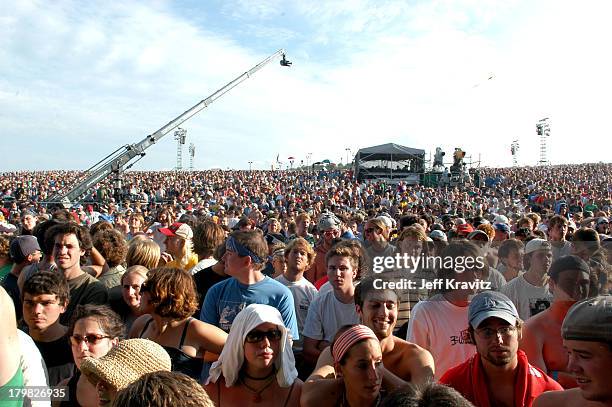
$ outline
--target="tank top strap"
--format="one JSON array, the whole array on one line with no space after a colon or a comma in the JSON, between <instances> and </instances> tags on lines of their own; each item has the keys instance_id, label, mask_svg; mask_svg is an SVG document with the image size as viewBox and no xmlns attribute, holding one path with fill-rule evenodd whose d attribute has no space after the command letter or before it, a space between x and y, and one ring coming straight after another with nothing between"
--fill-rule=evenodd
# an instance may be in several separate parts
<instances>
[{"instance_id":1,"label":"tank top strap","mask_svg":"<svg viewBox=\"0 0 612 407\"><path fill-rule=\"evenodd\" d=\"M183 329L180 341L178 348L181 350L186 336L189 324L191 323L192 317L190 317L185 324L184 329Z\"/></svg>"},{"instance_id":2,"label":"tank top strap","mask_svg":"<svg viewBox=\"0 0 612 407\"><path fill-rule=\"evenodd\" d=\"M139 338L142 338L143 335L146 330L150 324L153 320L153 317L151 317L145 324L139 336Z\"/></svg>"}]
</instances>

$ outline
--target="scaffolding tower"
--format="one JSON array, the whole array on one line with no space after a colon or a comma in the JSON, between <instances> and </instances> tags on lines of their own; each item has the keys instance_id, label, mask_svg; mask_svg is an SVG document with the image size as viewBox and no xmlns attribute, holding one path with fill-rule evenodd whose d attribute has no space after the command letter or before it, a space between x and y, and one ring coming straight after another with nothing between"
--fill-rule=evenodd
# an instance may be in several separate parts
<instances>
[{"instance_id":1,"label":"scaffolding tower","mask_svg":"<svg viewBox=\"0 0 612 407\"><path fill-rule=\"evenodd\" d=\"M194 162L195 151L195 147L194 143L190 143L189 147L190 163L189 168L190 172L193 172L194 168L193 162Z\"/></svg>"},{"instance_id":2,"label":"scaffolding tower","mask_svg":"<svg viewBox=\"0 0 612 407\"><path fill-rule=\"evenodd\" d=\"M548 159L547 144L547 140L550 135L550 118L544 118L540 120L536 125L536 129L537 133L540 137L540 156L539 165L549 165L550 163Z\"/></svg>"},{"instance_id":3,"label":"scaffolding tower","mask_svg":"<svg viewBox=\"0 0 612 407\"><path fill-rule=\"evenodd\" d=\"M182 147L185 143L186 139L186 135L187 131L185 129L179 128L174 132L174 137L177 142L177 156L176 171L182 171Z\"/></svg>"},{"instance_id":4,"label":"scaffolding tower","mask_svg":"<svg viewBox=\"0 0 612 407\"><path fill-rule=\"evenodd\" d=\"M519 144L518 139L514 139L511 145L511 150L513 165L513 167L517 167L518 163L518 156Z\"/></svg>"}]
</instances>

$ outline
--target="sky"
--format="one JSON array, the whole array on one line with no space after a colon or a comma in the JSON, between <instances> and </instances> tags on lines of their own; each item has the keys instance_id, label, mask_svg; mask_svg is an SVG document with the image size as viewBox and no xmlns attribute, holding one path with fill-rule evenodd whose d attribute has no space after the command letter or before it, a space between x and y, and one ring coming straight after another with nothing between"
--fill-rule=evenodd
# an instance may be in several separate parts
<instances>
[{"instance_id":1,"label":"sky","mask_svg":"<svg viewBox=\"0 0 612 407\"><path fill-rule=\"evenodd\" d=\"M390 142L425 150L427 160L440 145L449 161L456 146L467 152L466 161L488 166L512 166L511 143L518 139L518 165L536 165L540 158L540 138L536 134L536 123L547 116L550 120L550 135L547 139L548 160L553 164L608 161L612 148L610 118L612 55L610 50L612 2L589 0L447 0L425 1L390 0L296 1L289 0L125 1L51 1L9 0L0 2L0 166L0 171L67 169L86 169L124 145L137 143L279 49L284 48L292 67L280 67L279 57L180 126L188 132L181 166L190 168L189 145L194 144L193 168L270 169L278 158L284 168L294 156L294 164L325 160L343 164L361 148ZM137 170L170 170L177 166L177 144L172 131L146 151L146 156L131 168Z\"/></svg>"}]
</instances>

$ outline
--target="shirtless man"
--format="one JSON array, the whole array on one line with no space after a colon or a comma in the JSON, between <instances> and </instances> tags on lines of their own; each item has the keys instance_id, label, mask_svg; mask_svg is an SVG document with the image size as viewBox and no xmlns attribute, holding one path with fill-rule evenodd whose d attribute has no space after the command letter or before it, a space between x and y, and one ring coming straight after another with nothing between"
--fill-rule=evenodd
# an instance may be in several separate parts
<instances>
[{"instance_id":1,"label":"shirtless man","mask_svg":"<svg viewBox=\"0 0 612 407\"><path fill-rule=\"evenodd\" d=\"M566 315L571 306L577 302L587 298L589 290L589 265L577 256L564 256L554 261L548 273L550 277L549 285L553 294L553 302L550 308L529 319L526 323L523 330L523 336L520 346L525 352L530 362L543 370L562 385L566 389L576 387L576 383L567 369L568 355L563 346L561 335L561 326Z\"/></svg>"},{"instance_id":2,"label":"shirtless man","mask_svg":"<svg viewBox=\"0 0 612 407\"><path fill-rule=\"evenodd\" d=\"M534 407L556 407L561 406L584 407L597 407L612 406L612 386L610 386L610 369L612 365L612 295L594 297L573 306L566 315L562 327L563 344L569 355L568 369L575 377L578 387L569 390L544 393L534 402Z\"/></svg>"},{"instance_id":3,"label":"shirtless man","mask_svg":"<svg viewBox=\"0 0 612 407\"><path fill-rule=\"evenodd\" d=\"M382 351L383 363L387 369L403 380L419 385L424 384L432 379L434 374L434 362L430 352L423 348L393 335L393 331L396 325L400 298L398 293L390 289L381 290L382 284L391 282L380 275L366 277L356 288L355 293L356 310L363 324L373 330L380 342Z\"/></svg>"}]
</instances>

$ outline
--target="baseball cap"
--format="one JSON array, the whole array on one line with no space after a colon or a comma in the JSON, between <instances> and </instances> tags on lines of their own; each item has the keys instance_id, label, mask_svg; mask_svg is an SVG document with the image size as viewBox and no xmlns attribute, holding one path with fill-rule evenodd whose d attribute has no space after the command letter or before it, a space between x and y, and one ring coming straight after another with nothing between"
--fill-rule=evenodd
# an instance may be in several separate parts
<instances>
[{"instance_id":1,"label":"baseball cap","mask_svg":"<svg viewBox=\"0 0 612 407\"><path fill-rule=\"evenodd\" d=\"M608 342L612 341L612 295L606 295L592 298L574 304L567 313L562 325L562 333L563 339L572 340L595 341Z\"/></svg>"},{"instance_id":2,"label":"baseball cap","mask_svg":"<svg viewBox=\"0 0 612 407\"><path fill-rule=\"evenodd\" d=\"M20 263L24 261L27 257L37 251L41 251L41 250L36 237L31 235L21 235L23 236L18 236L11 241L9 249L10 256L16 263Z\"/></svg>"},{"instance_id":3,"label":"baseball cap","mask_svg":"<svg viewBox=\"0 0 612 407\"><path fill-rule=\"evenodd\" d=\"M323 232L330 229L339 228L340 222L338 218L332 213L327 212L321 215L320 219L319 219L317 227L319 231Z\"/></svg>"},{"instance_id":4,"label":"baseball cap","mask_svg":"<svg viewBox=\"0 0 612 407\"><path fill-rule=\"evenodd\" d=\"M510 232L510 228L508 224L506 223L495 223L494 226L495 229L500 231L503 232L508 233Z\"/></svg>"},{"instance_id":5,"label":"baseball cap","mask_svg":"<svg viewBox=\"0 0 612 407\"><path fill-rule=\"evenodd\" d=\"M609 223L608 219L605 217L600 217L601 218L598 218L597 222L598 226L600 224L606 223Z\"/></svg>"},{"instance_id":6,"label":"baseball cap","mask_svg":"<svg viewBox=\"0 0 612 407\"><path fill-rule=\"evenodd\" d=\"M590 268L588 264L583 260L579 257L574 255L566 255L568 256L563 256L557 259L552 263L548 273L549 277L554 277L560 273L567 270L578 270L590 274Z\"/></svg>"},{"instance_id":7,"label":"baseball cap","mask_svg":"<svg viewBox=\"0 0 612 407\"><path fill-rule=\"evenodd\" d=\"M479 240L488 241L489 239L487 233L482 230L478 229L469 233L467 237L468 240Z\"/></svg>"},{"instance_id":8,"label":"baseball cap","mask_svg":"<svg viewBox=\"0 0 612 407\"><path fill-rule=\"evenodd\" d=\"M468 319L470 324L474 329L478 328L481 323L488 318L495 317L502 319L511 325L515 325L519 317L518 312L515 306L509 298L503 294L495 291L486 291L475 295L469 305L468 314Z\"/></svg>"},{"instance_id":9,"label":"baseball cap","mask_svg":"<svg viewBox=\"0 0 612 407\"><path fill-rule=\"evenodd\" d=\"M447 241L447 237L445 233L443 231L439 230L433 230L429 235L430 238L435 239L441 240L443 241Z\"/></svg>"},{"instance_id":10,"label":"baseball cap","mask_svg":"<svg viewBox=\"0 0 612 407\"><path fill-rule=\"evenodd\" d=\"M176 236L185 239L193 239L193 232L190 226L185 223L175 222L167 228L159 228L158 231L167 236Z\"/></svg>"},{"instance_id":11,"label":"baseball cap","mask_svg":"<svg viewBox=\"0 0 612 407\"><path fill-rule=\"evenodd\" d=\"M472 226L468 223L465 223L457 225L456 230L458 235L464 236L470 234L474 230Z\"/></svg>"},{"instance_id":12,"label":"baseball cap","mask_svg":"<svg viewBox=\"0 0 612 407\"><path fill-rule=\"evenodd\" d=\"M524 254L528 254L538 250L552 250L552 246L551 245L547 240L541 239L533 239L526 243Z\"/></svg>"},{"instance_id":13,"label":"baseball cap","mask_svg":"<svg viewBox=\"0 0 612 407\"><path fill-rule=\"evenodd\" d=\"M509 222L508 218L504 215L498 215L494 218L494 222L492 223L499 224L508 224Z\"/></svg>"}]
</instances>

